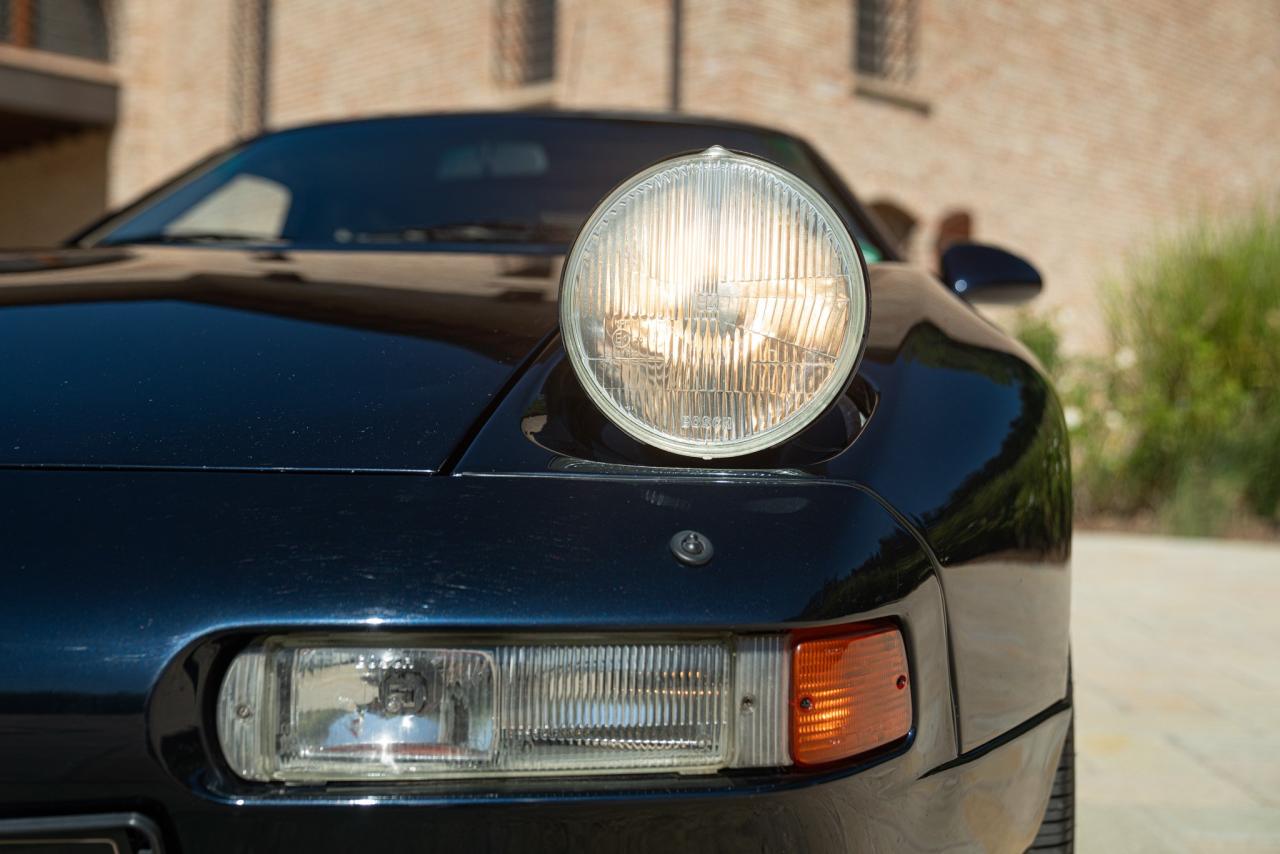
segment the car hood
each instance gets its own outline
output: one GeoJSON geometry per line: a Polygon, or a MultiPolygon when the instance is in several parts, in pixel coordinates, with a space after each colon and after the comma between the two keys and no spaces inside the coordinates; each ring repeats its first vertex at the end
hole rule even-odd
{"type": "Polygon", "coordinates": [[[135,247],[0,254],[0,385],[8,398],[0,414],[0,465],[35,466],[435,471],[444,466],[555,327],[559,257],[484,253],[243,251],[223,248],[135,247]]]}

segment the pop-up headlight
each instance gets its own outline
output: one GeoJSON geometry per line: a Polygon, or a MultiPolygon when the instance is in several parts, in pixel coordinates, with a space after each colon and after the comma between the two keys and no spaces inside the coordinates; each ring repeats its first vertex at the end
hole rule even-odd
{"type": "Polygon", "coordinates": [[[840,217],[815,190],[798,177],[763,160],[714,147],[706,152],[665,161],[629,179],[599,205],[585,224],[566,261],[559,300],[564,348],[587,394],[612,422],[635,439],[677,454],[705,458],[745,455],[781,443],[815,420],[846,386],[863,346],[868,316],[868,285],[856,244],[840,217]]]}

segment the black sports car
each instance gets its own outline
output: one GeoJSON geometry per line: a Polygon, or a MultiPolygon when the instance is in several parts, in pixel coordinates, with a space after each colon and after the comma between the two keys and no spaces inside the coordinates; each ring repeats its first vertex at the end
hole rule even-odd
{"type": "Polygon", "coordinates": [[[970,301],[1023,299],[1041,286],[1031,266],[991,246],[955,245],[941,258],[941,277],[909,265],[815,151],[793,136],[742,124],[657,117],[527,113],[404,117],[319,125],[270,134],[230,149],[52,251],[0,255],[0,546],[11,593],[0,606],[0,849],[54,851],[654,850],[885,851],[1071,849],[1072,769],[1068,618],[1071,509],[1067,435],[1055,393],[1031,355],[974,311],[970,301]]]}

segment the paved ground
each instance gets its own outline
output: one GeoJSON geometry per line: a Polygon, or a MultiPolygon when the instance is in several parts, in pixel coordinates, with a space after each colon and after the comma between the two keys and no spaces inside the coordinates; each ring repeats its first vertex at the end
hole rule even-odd
{"type": "Polygon", "coordinates": [[[1103,534],[1079,534],[1074,551],[1073,638],[1077,727],[1077,849],[1081,852],[1280,852],[1280,546],[1103,534]]]}

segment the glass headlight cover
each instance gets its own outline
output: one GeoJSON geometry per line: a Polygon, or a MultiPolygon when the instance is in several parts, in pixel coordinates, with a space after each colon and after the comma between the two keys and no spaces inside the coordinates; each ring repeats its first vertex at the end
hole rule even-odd
{"type": "Polygon", "coordinates": [[[706,459],[749,454],[777,444],[799,432],[823,412],[847,384],[863,346],[868,316],[868,293],[864,268],[853,238],[831,206],[801,179],[763,160],[717,148],[664,161],[630,179],[608,196],[587,220],[566,261],[560,297],[561,326],[566,352],[584,388],[606,416],[631,437],[669,452],[706,459]]]}

